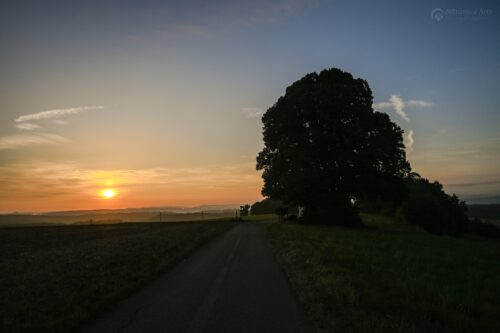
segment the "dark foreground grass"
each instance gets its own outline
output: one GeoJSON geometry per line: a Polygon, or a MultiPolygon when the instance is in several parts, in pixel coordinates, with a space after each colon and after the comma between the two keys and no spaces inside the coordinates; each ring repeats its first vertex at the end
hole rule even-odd
{"type": "Polygon", "coordinates": [[[207,240],[230,227],[227,223],[213,223],[205,222],[191,223],[143,223],[112,225],[55,227],[7,228],[0,228],[0,332],[55,332],[78,331],[84,323],[108,309],[119,300],[146,283],[207,240]]]}
{"type": "Polygon", "coordinates": [[[269,225],[268,230],[289,275],[308,313],[320,332],[500,332],[500,241],[491,239],[439,237],[399,226],[390,227],[387,221],[375,221],[382,226],[375,229],[357,229],[295,224],[269,225]]]}

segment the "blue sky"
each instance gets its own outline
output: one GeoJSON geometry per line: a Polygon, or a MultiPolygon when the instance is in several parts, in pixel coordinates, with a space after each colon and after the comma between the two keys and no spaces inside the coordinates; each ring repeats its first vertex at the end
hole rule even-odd
{"type": "Polygon", "coordinates": [[[0,196],[10,197],[0,209],[38,210],[59,199],[61,208],[81,208],[74,203],[77,192],[88,196],[86,207],[101,204],[93,195],[107,182],[113,182],[122,194],[113,207],[167,203],[179,204],[251,202],[260,198],[261,177],[254,169],[254,157],[262,147],[260,113],[270,107],[291,83],[307,73],[337,66],[367,80],[373,90],[375,107],[389,114],[405,131],[409,159],[415,171],[430,179],[445,183],[447,189],[470,199],[500,195],[500,117],[498,88],[500,84],[500,6],[494,1],[295,1],[27,1],[4,1],[0,6],[0,40],[2,44],[0,59],[0,166],[5,190],[0,196]],[[33,122],[15,122],[19,117],[49,110],[67,110],[71,108],[76,112],[63,111],[33,122]],[[42,166],[56,171],[49,177],[37,173],[42,166]],[[224,180],[213,175],[225,169],[224,180]],[[103,173],[108,176],[93,179],[91,175],[103,173]],[[137,180],[138,175],[144,176],[151,182],[137,180]]]}

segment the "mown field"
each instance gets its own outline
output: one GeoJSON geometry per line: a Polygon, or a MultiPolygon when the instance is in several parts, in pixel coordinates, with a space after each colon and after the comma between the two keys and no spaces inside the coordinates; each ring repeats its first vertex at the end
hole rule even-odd
{"type": "Polygon", "coordinates": [[[230,228],[230,224],[203,222],[194,223],[183,222],[179,223],[142,223],[113,225],[42,227],[0,228],[0,332],[64,332],[78,330],[86,321],[99,315],[118,301],[149,281],[212,237],[230,228]]]}
{"type": "Polygon", "coordinates": [[[371,228],[360,229],[294,224],[268,225],[268,231],[291,280],[306,308],[307,313],[317,326],[319,332],[500,332],[500,242],[496,239],[491,239],[467,236],[463,238],[434,236],[407,226],[395,224],[390,218],[383,218],[372,215],[363,215],[364,220],[371,228]]]}

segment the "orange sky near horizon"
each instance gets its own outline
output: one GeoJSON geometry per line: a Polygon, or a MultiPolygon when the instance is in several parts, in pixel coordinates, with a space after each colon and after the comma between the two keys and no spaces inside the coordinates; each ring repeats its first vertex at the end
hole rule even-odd
{"type": "Polygon", "coordinates": [[[49,165],[32,168],[21,166],[16,170],[1,170],[0,180],[7,186],[1,190],[4,197],[0,202],[0,212],[38,212],[64,210],[116,209],[138,207],[173,206],[191,206],[217,204],[251,204],[262,199],[260,192],[262,185],[260,173],[255,171],[253,162],[234,166],[219,166],[210,168],[172,169],[161,168],[136,170],[91,170],[79,169],[72,165],[49,165]],[[102,194],[106,190],[113,190],[116,194],[109,199],[102,194]],[[17,181],[8,182],[11,176],[17,181]]]}

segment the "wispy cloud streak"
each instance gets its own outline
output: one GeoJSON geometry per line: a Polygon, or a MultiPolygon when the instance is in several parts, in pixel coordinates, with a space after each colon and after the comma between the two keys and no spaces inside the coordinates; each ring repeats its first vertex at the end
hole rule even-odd
{"type": "Polygon", "coordinates": [[[420,107],[422,108],[429,107],[433,106],[433,103],[427,101],[421,100],[408,100],[407,102],[407,106],[410,107],[420,107]]]}
{"type": "Polygon", "coordinates": [[[0,150],[6,150],[15,149],[27,146],[38,145],[42,145],[64,143],[71,141],[61,136],[53,134],[45,133],[41,133],[39,134],[32,134],[16,135],[4,136],[0,137],[0,150]]]}
{"type": "Polygon", "coordinates": [[[396,113],[400,117],[407,122],[411,122],[409,118],[405,111],[405,107],[413,107],[424,108],[433,106],[433,103],[427,101],[421,100],[409,100],[405,102],[399,95],[391,95],[388,102],[384,102],[374,103],[373,106],[376,109],[387,109],[392,108],[396,113]]]}
{"type": "Polygon", "coordinates": [[[36,124],[32,123],[18,123],[20,124],[16,124],[15,127],[20,130],[32,131],[33,130],[40,128],[40,126],[36,124]]]}
{"type": "Polygon", "coordinates": [[[58,125],[66,125],[70,123],[66,120],[58,119],[56,119],[51,122],[58,125]]]}
{"type": "Polygon", "coordinates": [[[241,110],[243,114],[244,114],[246,118],[257,118],[262,116],[264,112],[264,110],[260,108],[250,107],[246,108],[242,108],[241,110]]]}
{"type": "Polygon", "coordinates": [[[21,116],[14,121],[18,123],[29,121],[33,121],[51,119],[64,117],[70,115],[74,115],[86,111],[103,109],[103,106],[81,106],[77,107],[74,107],[62,109],[58,109],[42,111],[37,113],[30,114],[21,116]]]}

